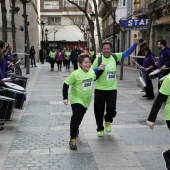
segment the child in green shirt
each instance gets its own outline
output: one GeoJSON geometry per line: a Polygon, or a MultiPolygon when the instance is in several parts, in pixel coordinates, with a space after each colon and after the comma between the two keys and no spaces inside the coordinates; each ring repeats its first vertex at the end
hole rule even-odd
{"type": "Polygon", "coordinates": [[[95,71],[100,70],[104,70],[105,66],[106,65],[101,64],[98,68],[93,70],[91,67],[91,59],[89,55],[87,54],[80,54],[78,58],[78,61],[80,66],[78,70],[76,70],[69,75],[65,81],[63,87],[63,103],[68,106],[68,89],[71,84],[70,96],[69,94],[69,96],[73,114],[71,118],[70,127],[70,134],[71,138],[69,143],[71,151],[72,150],[77,150],[76,139],[77,134],[79,126],[83,118],[85,113],[89,106],[91,101],[93,89],[93,83],[96,77],[95,72],[95,71]]]}

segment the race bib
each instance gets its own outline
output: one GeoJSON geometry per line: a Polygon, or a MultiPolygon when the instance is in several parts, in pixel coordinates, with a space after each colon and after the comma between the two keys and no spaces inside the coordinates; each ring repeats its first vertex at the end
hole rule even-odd
{"type": "Polygon", "coordinates": [[[91,79],[83,80],[82,82],[83,90],[85,90],[92,89],[93,85],[93,82],[92,77],[91,79]]]}
{"type": "Polygon", "coordinates": [[[116,72],[107,72],[107,80],[114,80],[116,76],[116,72]]]}

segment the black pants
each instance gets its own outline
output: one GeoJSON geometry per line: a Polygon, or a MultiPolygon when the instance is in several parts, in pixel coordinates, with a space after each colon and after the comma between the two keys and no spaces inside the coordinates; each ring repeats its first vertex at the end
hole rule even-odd
{"type": "Polygon", "coordinates": [[[85,113],[87,109],[88,108],[86,108],[80,104],[73,104],[71,105],[73,114],[72,115],[70,125],[70,133],[71,139],[75,139],[76,137],[77,131],[79,127],[79,125],[80,125],[85,113]]]}
{"type": "Polygon", "coordinates": [[[51,68],[52,70],[54,67],[55,60],[51,58],[50,60],[51,68]]]}
{"type": "Polygon", "coordinates": [[[35,56],[32,56],[31,59],[31,64],[33,68],[33,63],[35,67],[36,65],[35,60],[35,56]]]}
{"type": "Polygon", "coordinates": [[[43,65],[44,61],[44,56],[42,55],[40,55],[40,61],[43,65]]]}
{"type": "Polygon", "coordinates": [[[103,121],[103,117],[105,120],[105,122],[113,122],[113,119],[116,115],[116,106],[117,94],[117,90],[97,90],[96,88],[95,92],[94,103],[94,110],[96,121],[97,127],[97,131],[98,131],[104,130],[103,121]],[[106,113],[104,116],[105,110],[105,104],[106,106],[106,113]]]}
{"type": "Polygon", "coordinates": [[[70,60],[65,60],[65,63],[66,69],[70,69],[70,60]]]}
{"type": "Polygon", "coordinates": [[[58,70],[62,71],[61,70],[62,64],[62,60],[58,60],[57,62],[58,70]]]}
{"type": "Polygon", "coordinates": [[[79,69],[78,68],[78,64],[77,61],[73,61],[74,69],[75,70],[79,69]]]}
{"type": "Polygon", "coordinates": [[[150,97],[154,97],[154,91],[152,82],[149,76],[149,74],[147,74],[145,75],[146,85],[145,89],[146,93],[146,96],[150,97]]]}

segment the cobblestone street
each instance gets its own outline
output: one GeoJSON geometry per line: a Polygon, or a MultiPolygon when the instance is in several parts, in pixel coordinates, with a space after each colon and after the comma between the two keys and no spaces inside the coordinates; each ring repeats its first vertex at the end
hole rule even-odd
{"type": "MultiPolygon", "coordinates": [[[[60,170],[164,170],[164,161],[161,156],[162,151],[169,148],[170,144],[170,136],[164,120],[163,108],[160,110],[154,130],[150,130],[145,123],[151,108],[153,100],[149,101],[141,97],[143,94],[137,85],[136,80],[139,74],[137,69],[134,68],[124,67],[124,80],[119,80],[118,81],[117,115],[112,124],[112,133],[105,133],[103,138],[97,137],[96,126],[93,109],[93,99],[80,127],[80,132],[77,143],[78,151],[71,151],[68,146],[69,138],[69,126],[71,114],[71,105],[65,106],[62,101],[62,86],[65,79],[69,73],[63,68],[62,72],[55,71],[51,72],[49,62],[43,65],[39,63],[37,68],[30,68],[31,72],[29,76],[28,85],[26,90],[28,94],[23,110],[14,109],[13,114],[12,121],[5,121],[4,130],[0,132],[0,169],[3,170],[60,170]]],[[[157,80],[153,80],[155,93],[157,92],[157,80]]],[[[119,79],[119,65],[117,71],[117,78],[119,79]]],[[[25,73],[24,67],[22,72],[25,73]]]]}

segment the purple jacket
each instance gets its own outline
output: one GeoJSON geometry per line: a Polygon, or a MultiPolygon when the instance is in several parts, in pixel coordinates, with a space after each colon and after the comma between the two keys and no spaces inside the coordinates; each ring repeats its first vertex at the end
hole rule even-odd
{"type": "Polygon", "coordinates": [[[0,80],[4,78],[4,77],[0,66],[0,80]]]}
{"type": "Polygon", "coordinates": [[[155,68],[149,69],[148,73],[152,72],[152,70],[154,70],[156,68],[155,63],[155,58],[154,54],[149,54],[151,55],[147,55],[143,61],[143,67],[146,68],[150,67],[151,65],[155,68]]]}
{"type": "Polygon", "coordinates": [[[158,63],[158,68],[161,68],[164,64],[166,67],[170,67],[170,48],[166,47],[160,52],[160,55],[158,63]]]}
{"type": "Polygon", "coordinates": [[[7,62],[4,58],[2,59],[1,59],[0,63],[0,67],[3,77],[6,77],[7,75],[6,70],[7,66],[7,62]]]}
{"type": "Polygon", "coordinates": [[[57,51],[56,54],[56,60],[63,60],[64,58],[64,52],[62,51],[57,51]]]}

